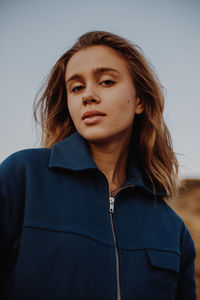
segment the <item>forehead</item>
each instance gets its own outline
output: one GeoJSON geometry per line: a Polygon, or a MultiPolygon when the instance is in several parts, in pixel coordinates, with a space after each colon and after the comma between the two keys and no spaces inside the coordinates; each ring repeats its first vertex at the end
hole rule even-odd
{"type": "Polygon", "coordinates": [[[89,71],[94,69],[101,68],[112,68],[116,69],[121,73],[125,72],[126,73],[128,72],[127,63],[123,57],[113,49],[107,46],[104,46],[100,45],[98,46],[93,46],[79,51],[72,56],[69,61],[66,68],[66,76],[67,78],[74,74],[75,73],[81,73],[89,71]]]}

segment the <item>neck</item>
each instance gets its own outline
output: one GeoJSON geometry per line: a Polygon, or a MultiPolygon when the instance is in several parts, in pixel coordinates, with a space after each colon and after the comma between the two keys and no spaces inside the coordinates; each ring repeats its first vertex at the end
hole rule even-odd
{"type": "Polygon", "coordinates": [[[128,154],[129,142],[123,143],[119,141],[112,141],[112,142],[102,145],[90,143],[90,148],[93,159],[99,169],[103,172],[107,179],[108,181],[110,194],[113,190],[112,194],[114,194],[119,190],[121,185],[123,184],[126,179],[126,168],[127,158],[128,154]]]}

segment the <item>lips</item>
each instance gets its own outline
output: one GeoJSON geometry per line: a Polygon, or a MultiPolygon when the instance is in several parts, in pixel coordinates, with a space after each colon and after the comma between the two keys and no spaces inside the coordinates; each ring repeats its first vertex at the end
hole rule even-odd
{"type": "Polygon", "coordinates": [[[99,111],[93,110],[95,111],[89,111],[84,113],[82,117],[82,120],[85,120],[87,118],[91,118],[97,116],[105,116],[105,113],[103,113],[99,111]]]}

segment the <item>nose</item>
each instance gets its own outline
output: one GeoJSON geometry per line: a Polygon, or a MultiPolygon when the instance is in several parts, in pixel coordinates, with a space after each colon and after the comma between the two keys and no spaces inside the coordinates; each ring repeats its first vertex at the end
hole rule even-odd
{"type": "Polygon", "coordinates": [[[88,105],[89,104],[94,104],[92,103],[97,104],[101,102],[101,101],[99,97],[99,96],[94,93],[87,91],[89,92],[85,91],[87,92],[82,96],[82,102],[84,106],[88,105]]]}

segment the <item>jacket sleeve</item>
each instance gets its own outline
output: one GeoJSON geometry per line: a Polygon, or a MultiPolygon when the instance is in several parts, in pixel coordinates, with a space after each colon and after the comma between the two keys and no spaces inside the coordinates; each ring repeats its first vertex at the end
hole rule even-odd
{"type": "Polygon", "coordinates": [[[194,262],[196,255],[195,247],[191,236],[184,223],[183,223],[181,235],[181,251],[180,270],[180,274],[179,279],[177,296],[177,300],[196,300],[196,295],[195,274],[195,267],[194,262]]]}
{"type": "MultiPolygon", "coordinates": [[[[0,294],[2,295],[6,285],[7,280],[16,261],[17,252],[18,248],[20,234],[23,220],[24,208],[24,194],[25,192],[23,187],[25,184],[23,181],[23,168],[21,163],[19,162],[18,155],[13,154],[5,160],[0,164],[0,294]]],[[[0,299],[5,299],[1,297],[0,295],[0,299]]]]}

